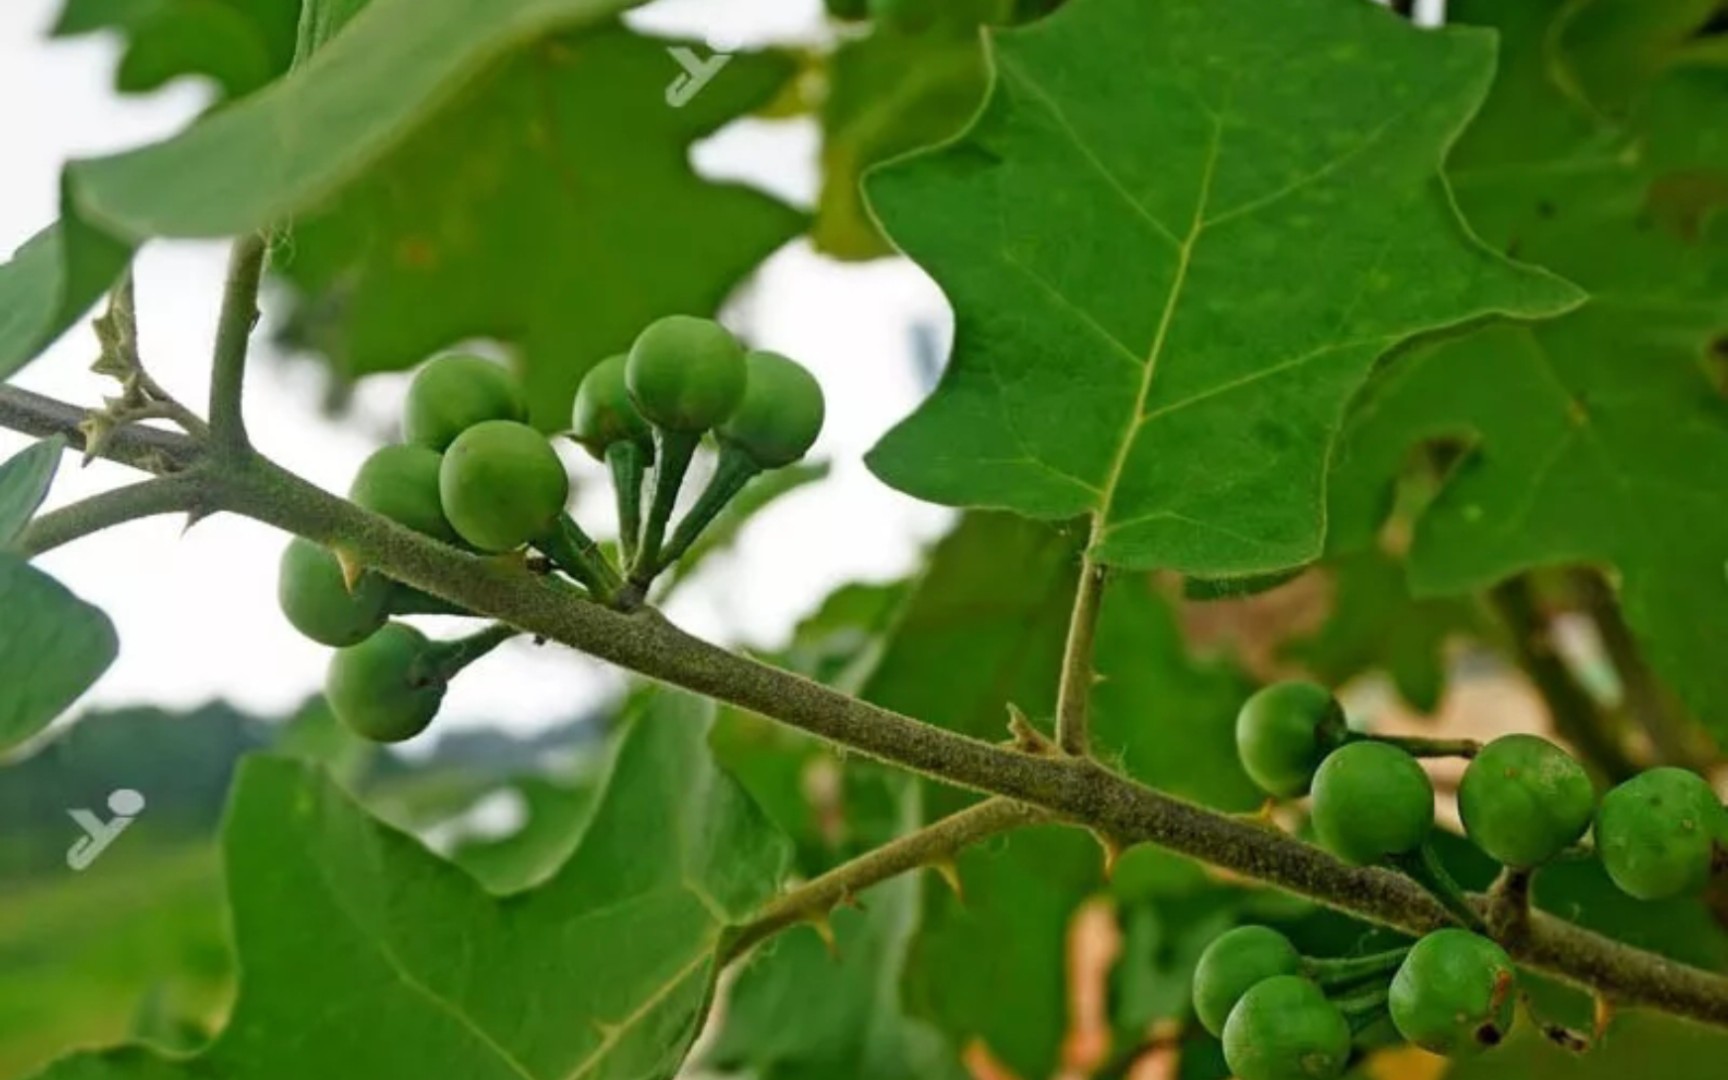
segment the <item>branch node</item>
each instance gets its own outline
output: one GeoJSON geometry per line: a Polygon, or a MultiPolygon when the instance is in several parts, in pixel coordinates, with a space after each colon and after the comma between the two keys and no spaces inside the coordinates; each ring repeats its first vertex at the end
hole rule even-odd
{"type": "Polygon", "coordinates": [[[1034,756],[1049,757],[1058,756],[1058,749],[1055,743],[1035,727],[1017,705],[1010,703],[1006,706],[1009,714],[1008,729],[1011,735],[1011,745],[1017,750],[1034,756]]]}

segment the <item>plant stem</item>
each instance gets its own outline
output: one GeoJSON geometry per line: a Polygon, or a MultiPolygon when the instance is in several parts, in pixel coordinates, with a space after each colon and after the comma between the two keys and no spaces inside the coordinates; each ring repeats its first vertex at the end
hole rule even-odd
{"type": "Polygon", "coordinates": [[[231,249],[213,356],[210,401],[208,412],[213,451],[218,456],[237,456],[249,453],[251,449],[245,427],[242,406],[244,379],[250,336],[259,316],[257,303],[268,244],[262,233],[250,233],[236,239],[231,249]]]}
{"type": "Polygon", "coordinates": [[[731,499],[762,470],[742,449],[728,443],[722,445],[716,470],[702,494],[680,522],[673,536],[659,556],[658,561],[662,566],[670,566],[678,561],[731,499]]]}
{"type": "Polygon", "coordinates": [[[1395,857],[1392,862],[1438,900],[1452,914],[1456,921],[1467,929],[1480,933],[1486,930],[1482,918],[1471,904],[1463,891],[1438,859],[1431,843],[1425,841],[1416,852],[1395,857]]]}
{"type": "Polygon", "coordinates": [[[1531,892],[1534,874],[1533,869],[1505,867],[1489,891],[1486,909],[1486,923],[1493,937],[1502,943],[1513,944],[1521,941],[1528,935],[1531,912],[1531,892]]]}
{"type": "Polygon", "coordinates": [[[561,512],[552,531],[533,545],[550,559],[553,564],[583,584],[594,597],[604,602],[610,602],[621,583],[617,575],[595,541],[587,535],[569,514],[561,512]]]}
{"type": "Polygon", "coordinates": [[[397,583],[392,590],[389,605],[391,615],[429,615],[469,617],[474,614],[459,606],[415,588],[397,583]]]}
{"type": "Polygon", "coordinates": [[[1305,958],[1304,970],[1318,985],[1329,991],[1351,987],[1368,980],[1388,976],[1400,966],[1409,952],[1409,947],[1405,946],[1378,953],[1357,957],[1327,958],[1305,958]]]}
{"type": "Polygon", "coordinates": [[[1380,986],[1337,1000],[1333,1003],[1344,1016],[1353,1034],[1358,1033],[1378,1020],[1385,1014],[1389,995],[1386,987],[1380,986]]]}
{"type": "Polygon", "coordinates": [[[201,491],[191,475],[181,474],[141,481],[100,493],[34,519],[26,528],[16,544],[17,549],[27,556],[39,555],[98,531],[133,520],[167,513],[196,511],[200,505],[201,491]]]}
{"type": "MultiPolygon", "coordinates": [[[[98,363],[99,369],[118,378],[129,391],[134,387],[164,416],[180,426],[187,434],[196,438],[208,438],[209,428],[203,419],[187,408],[151,377],[143,364],[139,351],[135,301],[134,274],[129,266],[109,295],[109,301],[105,316],[97,321],[98,338],[115,354],[119,362],[119,371],[98,363]]],[[[143,418],[136,411],[132,418],[143,418]]]]}
{"type": "Polygon", "coordinates": [[[1481,750],[1482,744],[1476,740],[1465,738],[1452,739],[1389,735],[1351,732],[1345,738],[1345,742],[1362,741],[1374,741],[1397,747],[1418,758],[1432,758],[1451,757],[1474,758],[1481,750]]]}
{"type": "Polygon", "coordinates": [[[691,432],[657,431],[657,453],[649,515],[629,575],[631,584],[644,594],[660,569],[661,550],[666,528],[674,510],[681,485],[700,440],[700,434],[691,432]]]}
{"type": "Polygon", "coordinates": [[[1574,746],[1582,757],[1613,783],[1626,779],[1640,771],[1613,733],[1607,717],[1568,670],[1556,649],[1547,620],[1543,617],[1528,578],[1520,574],[1491,588],[1490,600],[1510,632],[1512,645],[1519,661],[1547,705],[1555,731],[1574,746]]]}
{"type": "MultiPolygon", "coordinates": [[[[1160,793],[1087,759],[1031,755],[926,724],[687,635],[651,609],[616,611],[575,597],[561,581],[455,549],[365,511],[254,455],[197,475],[206,507],[237,512],[322,544],[344,546],[377,571],[466,608],[659,681],[740,706],[858,752],[934,778],[1011,798],[1128,843],[1150,842],[1408,934],[1422,934],[1454,923],[1445,908],[1415,882],[1385,870],[1349,867],[1299,840],[1160,793]]],[[[1535,910],[1526,940],[1507,950],[1521,963],[1628,1006],[1648,1006],[1728,1029],[1728,978],[1628,946],[1535,910]]],[[[29,414],[19,428],[44,434],[73,430],[82,413],[62,404],[36,411],[11,400],[9,407],[29,414]]]]}
{"type": "Polygon", "coordinates": [[[1057,707],[1056,740],[1062,751],[1073,756],[1086,756],[1089,752],[1089,716],[1090,698],[1095,680],[1094,658],[1096,631],[1108,570],[1088,555],[1082,561],[1062,663],[1057,707]]]}
{"type": "Polygon", "coordinates": [[[468,636],[441,643],[430,655],[430,661],[435,667],[439,676],[446,682],[452,679],[466,667],[486,655],[505,642],[519,635],[520,631],[504,623],[495,623],[468,636]]]}
{"type": "Polygon", "coordinates": [[[1699,731],[1649,667],[1636,640],[1623,615],[1615,591],[1599,570],[1578,568],[1568,575],[1585,609],[1599,632],[1604,648],[1619,677],[1626,712],[1648,736],[1661,761],[1703,771],[1714,760],[1699,731]]]}
{"type": "MultiPolygon", "coordinates": [[[[122,426],[112,432],[95,455],[157,475],[166,475],[187,470],[202,457],[202,449],[197,441],[183,434],[140,425],[122,426]]],[[[79,426],[86,417],[86,410],[15,386],[0,385],[0,427],[43,438],[58,434],[66,437],[69,450],[86,452],[86,438],[79,426]]]]}
{"type": "Polygon", "coordinates": [[[633,440],[625,439],[614,442],[606,448],[605,457],[611,476],[614,489],[619,523],[619,549],[624,565],[628,567],[633,563],[641,531],[642,484],[647,464],[647,455],[642,446],[633,440]]]}
{"type": "Polygon", "coordinates": [[[1052,814],[1005,798],[991,798],[899,838],[847,862],[771,901],[749,922],[733,931],[721,950],[728,960],[742,955],[761,940],[800,922],[820,920],[833,908],[878,883],[916,868],[937,865],[983,839],[1023,826],[1052,819],[1052,814]]]}

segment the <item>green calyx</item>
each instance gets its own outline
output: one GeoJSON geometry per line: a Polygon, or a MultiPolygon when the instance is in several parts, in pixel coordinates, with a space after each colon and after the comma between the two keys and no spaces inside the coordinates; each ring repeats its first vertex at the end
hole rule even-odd
{"type": "Polygon", "coordinates": [[[1272,684],[1256,692],[1244,703],[1237,717],[1235,736],[1238,753],[1246,772],[1262,790],[1276,797],[1295,797],[1307,792],[1316,772],[1329,751],[1347,734],[1343,711],[1329,690],[1311,682],[1292,680],[1272,684]]]}
{"type": "Polygon", "coordinates": [[[806,368],[781,354],[755,349],[744,356],[747,375],[744,392],[735,410],[717,428],[721,441],[739,446],[763,469],[779,468],[801,459],[813,445],[822,428],[826,405],[820,385],[806,368]]]}
{"type": "Polygon", "coordinates": [[[1595,789],[1582,766],[1557,746],[1537,736],[1516,733],[1492,741],[1473,759],[1463,775],[1457,801],[1467,836],[1488,855],[1509,867],[1526,868],[1542,865],[1579,840],[1588,828],[1595,808],[1595,789]]]}
{"type": "Polygon", "coordinates": [[[629,395],[643,417],[666,432],[701,433],[719,425],[736,409],[746,390],[745,350],[727,330],[712,320],[680,315],[663,317],[644,329],[633,344],[625,365],[625,378],[629,395]]]}
{"type": "Polygon", "coordinates": [[[1411,950],[1393,978],[1388,999],[1389,1010],[1396,1029],[1409,1041],[1432,1052],[1452,1056],[1467,1056],[1498,1045],[1510,1030],[1514,1020],[1516,976],[1510,959],[1500,946],[1485,937],[1459,929],[1442,929],[1424,936],[1411,950]]]}
{"type": "Polygon", "coordinates": [[[1602,799],[1595,821],[1595,845],[1606,871],[1621,890],[1638,899],[1651,900],[1693,893],[1701,889],[1710,876],[1717,846],[1728,837],[1728,815],[1709,784],[1699,775],[1680,768],[1664,767],[1648,770],[1610,790],[1602,799]]]}
{"type": "Polygon", "coordinates": [[[469,428],[483,422],[496,420],[523,421],[527,415],[526,400],[514,376],[501,366],[475,355],[451,354],[432,359],[415,376],[410,385],[404,411],[404,432],[406,440],[442,452],[469,428]]]}
{"type": "Polygon", "coordinates": [[[439,480],[442,458],[438,452],[422,445],[406,444],[385,447],[372,454],[361,466],[350,487],[348,499],[362,507],[382,515],[408,528],[447,543],[458,543],[460,538],[444,514],[440,495],[439,480]]]}
{"type": "Polygon", "coordinates": [[[627,355],[621,354],[606,358],[589,370],[578,388],[572,409],[571,436],[595,458],[604,460],[613,445],[626,442],[642,446],[651,464],[653,452],[652,429],[630,396],[626,380],[627,355]]]}
{"type": "Polygon", "coordinates": [[[1226,1061],[1239,1080],[1329,1080],[1342,1074],[1350,1057],[1352,1039],[1348,1020],[1313,982],[1295,975],[1280,975],[1261,981],[1246,992],[1230,1013],[1222,1034],[1226,1061]]]}
{"type": "Polygon", "coordinates": [[[1404,750],[1380,742],[1364,741],[1347,744],[1327,756],[1316,773],[1313,784],[1312,820],[1319,843],[1347,864],[1368,865],[1419,849],[1433,828],[1434,796],[1431,782],[1416,760],[1404,750]]]}
{"type": "Polygon", "coordinates": [[[459,536],[482,551],[499,552],[513,550],[546,535],[554,526],[569,496],[569,479],[560,460],[547,439],[532,427],[511,421],[496,420],[479,423],[465,430],[445,452],[438,481],[443,511],[459,536]]]}
{"type": "Polygon", "coordinates": [[[393,585],[387,580],[373,573],[362,574],[350,592],[337,557],[327,549],[302,537],[290,541],[280,560],[278,594],[281,609],[295,629],[315,642],[334,647],[353,646],[375,633],[387,620],[393,585]]]}
{"type": "Polygon", "coordinates": [[[1193,977],[1192,998],[1197,1017],[1209,1033],[1221,1037],[1231,1012],[1250,989],[1264,980],[1280,975],[1293,975],[1301,972],[1303,964],[1300,954],[1284,935],[1267,927],[1250,925],[1235,928],[1213,940],[1200,957],[1193,977]]]}
{"type": "Polygon", "coordinates": [[[437,663],[438,647],[415,628],[401,623],[390,623],[361,643],[338,651],[332,656],[326,675],[325,694],[338,719],[355,733],[377,742],[398,742],[411,738],[427,728],[442,703],[448,679],[437,663]]]}

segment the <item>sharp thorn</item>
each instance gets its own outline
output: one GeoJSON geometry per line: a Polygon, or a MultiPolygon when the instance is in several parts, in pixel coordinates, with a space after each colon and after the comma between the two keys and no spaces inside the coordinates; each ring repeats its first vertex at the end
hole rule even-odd
{"type": "Polygon", "coordinates": [[[344,548],[339,547],[332,550],[342,571],[345,586],[351,594],[357,586],[365,570],[364,566],[353,553],[344,548]]]}
{"type": "Polygon", "coordinates": [[[965,892],[957,861],[952,856],[935,861],[929,866],[941,877],[957,900],[962,904],[966,902],[965,892]]]}

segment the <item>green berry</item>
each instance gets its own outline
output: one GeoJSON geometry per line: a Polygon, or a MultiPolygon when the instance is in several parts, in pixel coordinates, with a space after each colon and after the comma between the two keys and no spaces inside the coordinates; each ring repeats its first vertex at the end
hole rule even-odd
{"type": "Polygon", "coordinates": [[[1457,802],[1468,837],[1488,855],[1509,867],[1527,868],[1545,863],[1584,836],[1595,808],[1595,789],[1582,766],[1553,743],[1531,734],[1511,734],[1491,741],[1468,766],[1462,779],[1457,802]]]}
{"type": "Polygon", "coordinates": [[[1442,929],[1428,934],[1414,945],[1391,982],[1388,1005],[1394,1025],[1408,1041],[1432,1052],[1450,1056],[1465,1056],[1501,1043],[1514,1021],[1515,973],[1509,957],[1499,945],[1484,937],[1459,929],[1442,929]]]}
{"type": "Polygon", "coordinates": [[[1382,742],[1364,741],[1347,744],[1328,756],[1316,773],[1313,784],[1312,821],[1320,844],[1346,863],[1366,865],[1418,849],[1431,831],[1434,814],[1434,795],[1431,782],[1417,761],[1406,751],[1382,742]]]}
{"type": "Polygon", "coordinates": [[[407,441],[443,452],[462,432],[479,423],[491,420],[525,421],[527,412],[525,400],[515,378],[503,367],[476,355],[452,354],[434,358],[417,373],[410,385],[404,411],[404,431],[407,441]]]}
{"type": "Polygon", "coordinates": [[[1193,977],[1192,996],[1196,1014],[1207,1031],[1216,1036],[1222,1036],[1229,1015],[1241,998],[1255,985],[1274,976],[1297,974],[1301,968],[1301,956],[1284,935],[1267,927],[1250,925],[1234,928],[1211,942],[1200,957],[1193,977]]]}
{"type": "Polygon", "coordinates": [[[628,354],[625,377],[630,395],[645,418],[666,431],[701,433],[723,422],[740,403],[747,382],[743,348],[727,330],[712,320],[674,314],[657,320],[641,332],[628,354]]]}
{"type": "Polygon", "coordinates": [[[390,623],[362,643],[338,650],[332,657],[327,672],[325,694],[337,717],[355,733],[377,742],[399,742],[417,735],[427,727],[439,709],[448,682],[436,669],[434,652],[437,647],[415,628],[401,623],[390,623]]]}
{"type": "Polygon", "coordinates": [[[604,359],[587,373],[577,391],[572,412],[572,437],[598,459],[604,459],[607,448],[617,442],[634,441],[651,449],[653,444],[651,428],[630,397],[625,376],[627,357],[622,354],[604,359]]]}
{"type": "Polygon", "coordinates": [[[1610,790],[1603,798],[1595,822],[1595,844],[1609,876],[1621,890],[1634,897],[1649,901],[1694,892],[1703,887],[1711,872],[1716,845],[1728,834],[1728,816],[1710,785],[1695,773],[1670,766],[1648,770],[1610,790]]]}
{"type": "Polygon", "coordinates": [[[409,444],[385,447],[375,452],[361,466],[349,490],[349,497],[354,503],[416,531],[447,543],[456,543],[459,539],[443,512],[439,488],[441,454],[424,446],[409,444]]]}
{"type": "Polygon", "coordinates": [[[766,469],[781,468],[802,458],[813,445],[823,425],[825,406],[822,388],[807,369],[781,354],[756,349],[745,356],[747,375],[744,394],[735,411],[718,427],[719,438],[742,448],[756,465],[766,469]]]}
{"type": "Polygon", "coordinates": [[[485,421],[464,431],[445,453],[440,473],[440,492],[444,513],[462,538],[483,551],[499,552],[512,550],[548,534],[563,509],[569,493],[569,481],[562,464],[547,439],[532,427],[509,421],[485,421]]]}
{"type": "Polygon", "coordinates": [[[285,550],[280,561],[278,598],[282,611],[298,632],[319,643],[334,647],[351,646],[366,639],[386,623],[391,589],[391,582],[373,573],[362,574],[352,593],[347,587],[339,561],[330,550],[303,538],[294,538],[285,550]]]}
{"type": "Polygon", "coordinates": [[[1314,983],[1295,975],[1280,975],[1264,980],[1248,990],[1230,1013],[1222,1035],[1226,1061],[1239,1080],[1329,1080],[1342,1074],[1350,1056],[1352,1039],[1347,1019],[1314,983]]]}
{"type": "Polygon", "coordinates": [[[1235,732],[1238,753],[1246,772],[1254,782],[1269,794],[1280,797],[1294,797],[1306,793],[1333,739],[1343,732],[1345,724],[1342,710],[1329,691],[1311,682],[1291,680],[1273,684],[1259,690],[1246,701],[1238,714],[1235,732]]]}

